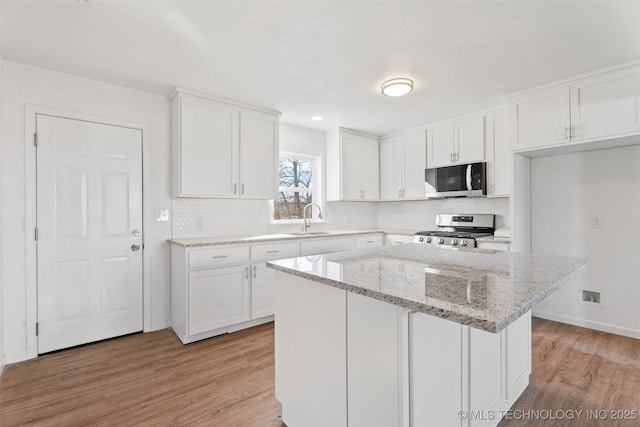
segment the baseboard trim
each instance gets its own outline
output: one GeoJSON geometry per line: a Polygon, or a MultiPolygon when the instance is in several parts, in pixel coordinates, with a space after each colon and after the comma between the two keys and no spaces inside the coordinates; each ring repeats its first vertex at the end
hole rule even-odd
{"type": "Polygon", "coordinates": [[[28,360],[27,353],[27,351],[19,351],[21,352],[9,353],[5,354],[5,361],[7,365],[10,364],[16,363],[28,360]]]}
{"type": "Polygon", "coordinates": [[[536,310],[532,310],[532,316],[540,318],[559,322],[581,327],[587,328],[619,335],[637,339],[640,339],[640,331],[628,328],[621,327],[605,323],[592,321],[580,318],[536,310]]]}

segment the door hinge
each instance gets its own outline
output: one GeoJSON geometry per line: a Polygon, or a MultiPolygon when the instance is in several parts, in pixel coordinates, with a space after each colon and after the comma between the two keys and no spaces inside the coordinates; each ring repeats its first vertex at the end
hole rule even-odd
{"type": "Polygon", "coordinates": [[[34,228],[34,237],[35,241],[38,241],[39,234],[38,232],[38,228],[36,228],[38,227],[34,228]]]}
{"type": "Polygon", "coordinates": [[[36,322],[35,328],[36,334],[37,337],[39,334],[39,322],[36,322]]]}
{"type": "Polygon", "coordinates": [[[34,134],[34,146],[37,147],[38,147],[38,135],[36,131],[34,134]]]}

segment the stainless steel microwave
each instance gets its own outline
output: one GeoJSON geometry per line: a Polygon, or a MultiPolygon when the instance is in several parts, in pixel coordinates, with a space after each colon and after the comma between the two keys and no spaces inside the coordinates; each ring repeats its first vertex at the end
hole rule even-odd
{"type": "Polygon", "coordinates": [[[479,163],[463,164],[452,166],[433,168],[429,168],[425,170],[425,197],[430,198],[463,197],[485,197],[487,193],[486,190],[486,162],[477,162],[479,163]]]}

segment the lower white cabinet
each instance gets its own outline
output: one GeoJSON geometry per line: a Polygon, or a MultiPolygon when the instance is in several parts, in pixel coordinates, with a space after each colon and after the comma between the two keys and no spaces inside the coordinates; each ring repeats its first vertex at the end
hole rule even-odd
{"type": "Polygon", "coordinates": [[[381,234],[377,234],[375,235],[357,236],[354,243],[356,249],[378,247],[384,245],[384,236],[381,234]]]}
{"type": "Polygon", "coordinates": [[[412,243],[415,236],[411,235],[388,234],[385,237],[385,245],[389,246],[392,245],[399,245],[403,244],[412,243]]]}
{"type": "Polygon", "coordinates": [[[354,249],[354,237],[335,237],[337,238],[303,240],[300,244],[300,255],[303,256],[335,252],[346,251],[354,249]]]}
{"type": "Polygon", "coordinates": [[[510,251],[511,242],[505,241],[483,241],[477,240],[477,247],[480,249],[486,249],[498,251],[510,251]]]}
{"type": "Polygon", "coordinates": [[[250,316],[249,305],[249,275],[247,266],[236,266],[232,267],[222,267],[190,272],[188,279],[188,316],[187,335],[194,335],[249,320],[250,316]]]}
{"type": "Polygon", "coordinates": [[[274,270],[267,267],[265,262],[251,265],[251,318],[255,319],[267,316],[273,315],[275,306],[274,295],[275,290],[274,275],[274,270]]]}

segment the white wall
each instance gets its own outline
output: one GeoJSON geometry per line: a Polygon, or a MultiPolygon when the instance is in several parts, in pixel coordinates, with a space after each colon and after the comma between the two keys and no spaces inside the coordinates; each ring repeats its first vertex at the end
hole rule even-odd
{"type": "MultiPolygon", "coordinates": [[[[3,283],[11,285],[4,288],[4,344],[8,363],[24,358],[26,347],[25,268],[25,175],[25,103],[146,124],[149,129],[150,159],[145,159],[144,168],[150,168],[152,187],[151,194],[145,194],[145,201],[154,213],[156,209],[170,209],[170,107],[168,97],[139,91],[101,82],[5,60],[2,79],[4,87],[3,100],[2,204],[3,254],[3,283]]],[[[170,222],[154,222],[148,225],[144,250],[151,254],[151,278],[152,294],[151,323],[152,329],[160,329],[169,326],[169,245],[165,240],[171,236],[170,222]]]]}
{"type": "MultiPolygon", "coordinates": [[[[271,224],[272,213],[270,203],[266,201],[241,200],[173,199],[173,234],[175,238],[220,235],[257,235],[261,234],[295,232],[300,231],[302,224],[271,224]]],[[[326,223],[314,224],[313,229],[317,231],[327,230],[376,228],[378,219],[376,203],[342,202],[330,202],[325,204],[325,213],[326,223]]],[[[299,154],[304,154],[325,157],[325,133],[317,130],[281,123],[279,133],[281,150],[299,154]]]]}
{"type": "Polygon", "coordinates": [[[629,336],[640,338],[640,227],[640,173],[640,145],[531,159],[531,228],[532,252],[585,257],[593,259],[585,273],[537,306],[533,314],[541,317],[629,336]],[[601,292],[602,303],[598,305],[581,302],[582,289],[601,292]],[[597,217],[603,220],[603,228],[594,228],[594,221],[597,217]]]}

